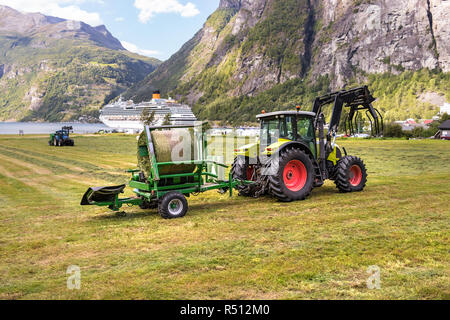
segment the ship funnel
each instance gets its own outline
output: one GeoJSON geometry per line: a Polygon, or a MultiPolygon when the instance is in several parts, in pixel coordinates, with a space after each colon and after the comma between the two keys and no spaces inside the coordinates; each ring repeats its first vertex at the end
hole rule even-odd
{"type": "Polygon", "coordinates": [[[154,91],[153,94],[153,99],[161,99],[160,91],[158,90],[159,91],[154,91]]]}

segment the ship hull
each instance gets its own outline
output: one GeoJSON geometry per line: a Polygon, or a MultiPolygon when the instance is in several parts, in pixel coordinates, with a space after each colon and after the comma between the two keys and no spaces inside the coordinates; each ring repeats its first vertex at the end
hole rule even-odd
{"type": "Polygon", "coordinates": [[[119,129],[128,129],[143,130],[144,126],[140,121],[122,120],[109,120],[104,117],[100,117],[100,121],[110,128],[119,129]]]}

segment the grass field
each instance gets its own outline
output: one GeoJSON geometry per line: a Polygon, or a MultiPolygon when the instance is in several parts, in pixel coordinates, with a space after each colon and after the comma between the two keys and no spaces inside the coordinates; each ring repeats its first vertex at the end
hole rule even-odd
{"type": "Polygon", "coordinates": [[[57,148],[47,146],[47,136],[12,137],[2,136],[0,142],[0,298],[5,299],[369,299],[450,299],[450,206],[450,144],[446,141],[411,141],[389,140],[340,141],[348,152],[363,157],[369,170],[369,182],[365,191],[357,194],[340,194],[331,182],[314,191],[307,201],[284,204],[270,198],[250,199],[210,192],[189,199],[190,211],[184,219],[165,221],[153,211],[143,211],[138,208],[126,208],[126,217],[116,216],[103,208],[78,206],[86,187],[126,183],[129,177],[122,170],[135,167],[135,136],[75,136],[77,147],[57,148]],[[71,264],[81,267],[81,289],[71,291],[66,288],[67,269],[71,264]],[[381,271],[381,290],[369,290],[366,285],[368,266],[377,265],[381,271]]]}

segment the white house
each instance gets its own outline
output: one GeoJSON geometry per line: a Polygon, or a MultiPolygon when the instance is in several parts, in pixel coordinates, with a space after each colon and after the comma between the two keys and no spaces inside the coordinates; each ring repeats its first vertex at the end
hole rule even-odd
{"type": "Polygon", "coordinates": [[[440,107],[440,113],[441,115],[445,113],[449,114],[450,116],[450,103],[444,103],[444,105],[440,107]]]}

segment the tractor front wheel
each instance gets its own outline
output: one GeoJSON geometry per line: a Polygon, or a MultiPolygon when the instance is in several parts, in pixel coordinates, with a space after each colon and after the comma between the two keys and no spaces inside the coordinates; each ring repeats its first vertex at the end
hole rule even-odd
{"type": "Polygon", "coordinates": [[[312,162],[309,156],[301,150],[296,148],[281,151],[279,158],[271,160],[268,179],[270,193],[281,201],[288,202],[299,200],[304,200],[312,191],[314,184],[314,170],[312,162]]]}
{"type": "Polygon", "coordinates": [[[335,183],[338,189],[342,192],[348,193],[349,192],[357,192],[362,191],[365,187],[367,180],[367,171],[364,162],[360,158],[353,156],[347,156],[338,161],[336,167],[336,171],[335,183]]]}
{"type": "Polygon", "coordinates": [[[188,210],[188,203],[186,197],[182,194],[178,192],[169,192],[162,198],[158,206],[158,210],[161,217],[165,219],[171,219],[180,218],[185,216],[188,210]]]}

